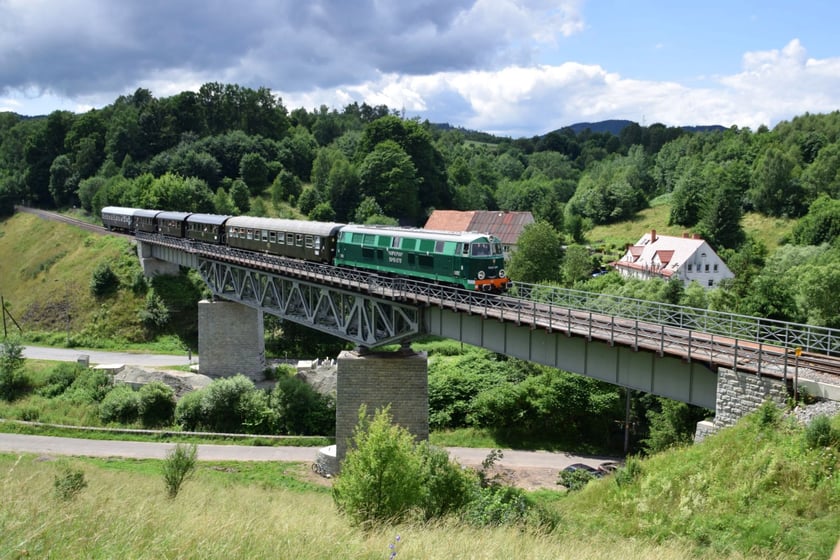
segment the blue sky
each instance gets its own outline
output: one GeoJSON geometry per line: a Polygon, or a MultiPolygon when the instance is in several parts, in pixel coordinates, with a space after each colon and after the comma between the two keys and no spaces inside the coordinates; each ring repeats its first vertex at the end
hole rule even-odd
{"type": "Polygon", "coordinates": [[[805,112],[824,113],[840,109],[840,42],[835,38],[840,4],[823,0],[763,1],[477,0],[254,0],[243,2],[221,0],[0,0],[0,110],[35,116],[60,109],[81,112],[111,104],[116,97],[146,87],[157,97],[165,97],[212,82],[269,88],[290,109],[341,108],[354,101],[403,109],[407,115],[512,137],[539,135],[577,122],[622,119],[670,125],[715,124],[745,127],[771,126],[805,112]]]}

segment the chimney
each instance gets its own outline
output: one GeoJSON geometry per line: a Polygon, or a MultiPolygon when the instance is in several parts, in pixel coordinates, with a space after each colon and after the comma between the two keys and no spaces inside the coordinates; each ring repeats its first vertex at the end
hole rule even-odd
{"type": "Polygon", "coordinates": [[[651,229],[650,234],[650,243],[651,243],[655,242],[657,238],[655,229],[651,229]]]}
{"type": "Polygon", "coordinates": [[[699,240],[701,239],[701,236],[699,234],[695,233],[693,234],[692,235],[692,239],[699,240]]]}
{"type": "Polygon", "coordinates": [[[683,238],[688,239],[690,236],[688,232],[683,232],[682,236],[683,238]]]}

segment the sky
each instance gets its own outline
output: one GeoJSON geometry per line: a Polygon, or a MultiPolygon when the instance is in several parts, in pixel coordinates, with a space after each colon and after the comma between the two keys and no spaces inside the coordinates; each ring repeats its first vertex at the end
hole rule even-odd
{"type": "Polygon", "coordinates": [[[0,110],[32,116],[63,110],[79,113],[112,104],[117,97],[145,87],[160,99],[213,82],[272,90],[287,109],[341,109],[353,102],[387,106],[411,117],[515,138],[539,135],[576,123],[624,118],[642,124],[770,127],[804,113],[826,113],[840,109],[840,44],[836,32],[840,2],[829,0],[290,0],[0,0],[0,110]]]}

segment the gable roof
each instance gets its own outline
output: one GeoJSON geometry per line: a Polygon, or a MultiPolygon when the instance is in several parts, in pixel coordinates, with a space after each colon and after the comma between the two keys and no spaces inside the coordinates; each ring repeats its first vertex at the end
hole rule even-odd
{"type": "MultiPolygon", "coordinates": [[[[617,268],[642,270],[668,278],[676,273],[696,252],[702,249],[703,253],[716,254],[706,241],[696,235],[686,235],[682,237],[658,235],[654,229],[643,235],[635,245],[629,247],[620,260],[611,264],[617,268]]],[[[721,260],[722,272],[725,276],[732,276],[731,272],[721,260]]]]}
{"type": "Polygon", "coordinates": [[[529,212],[479,211],[434,210],[423,228],[447,231],[473,231],[492,234],[499,238],[503,244],[511,245],[515,244],[524,227],[534,222],[533,215],[529,212]]]}

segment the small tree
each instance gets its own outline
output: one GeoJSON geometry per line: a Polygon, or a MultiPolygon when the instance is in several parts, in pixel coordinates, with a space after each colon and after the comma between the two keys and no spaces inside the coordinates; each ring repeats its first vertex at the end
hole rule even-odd
{"type": "Polygon", "coordinates": [[[90,284],[90,289],[92,294],[97,297],[102,297],[116,291],[119,286],[119,279],[106,262],[101,262],[96,268],[93,273],[90,284]]]}
{"type": "Polygon", "coordinates": [[[168,496],[175,499],[186,479],[190,477],[195,471],[197,459],[197,448],[196,444],[181,444],[179,443],[167,454],[163,464],[163,474],[168,496]]]}
{"type": "Polygon", "coordinates": [[[0,348],[0,398],[9,401],[13,400],[22,394],[27,389],[27,380],[22,370],[25,362],[23,355],[23,346],[15,339],[7,339],[0,348]]]}
{"type": "Polygon", "coordinates": [[[412,508],[419,504],[422,494],[422,467],[418,456],[414,452],[414,439],[406,429],[391,424],[389,408],[377,409],[372,420],[368,416],[364,404],[359,410],[359,421],[354,432],[352,445],[342,465],[342,473],[333,486],[333,498],[339,510],[350,517],[353,522],[362,525],[387,521],[396,523],[404,519],[412,508]]]}

